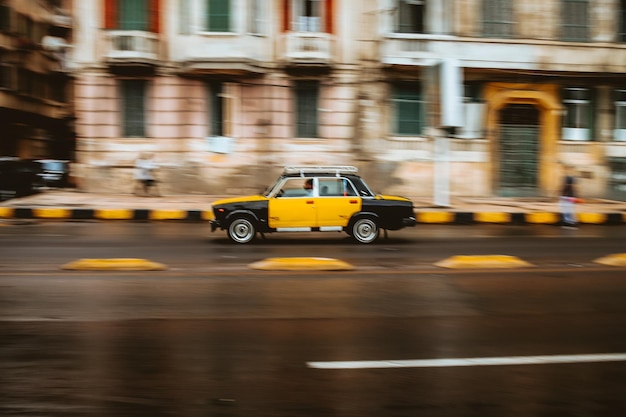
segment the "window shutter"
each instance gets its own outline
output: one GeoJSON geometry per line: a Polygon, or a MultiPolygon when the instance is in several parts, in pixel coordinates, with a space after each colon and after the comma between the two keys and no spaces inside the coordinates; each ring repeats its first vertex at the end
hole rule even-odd
{"type": "Polygon", "coordinates": [[[105,29],[115,29],[117,26],[117,0],[103,0],[104,8],[104,25],[105,29]]]}
{"type": "Polygon", "coordinates": [[[208,3],[207,30],[211,32],[228,32],[231,30],[230,26],[230,16],[231,0],[209,0],[208,3]]]}
{"type": "Polygon", "coordinates": [[[149,28],[151,32],[156,33],[160,33],[160,0],[150,0],[149,15],[150,23],[149,28]]]}
{"type": "Polygon", "coordinates": [[[145,96],[146,82],[142,80],[122,80],[123,97],[123,101],[124,137],[145,137],[145,96]]]}
{"type": "Polygon", "coordinates": [[[291,20],[291,11],[290,4],[291,0],[283,0],[283,32],[287,32],[291,30],[290,24],[291,20]]]}
{"type": "Polygon", "coordinates": [[[326,0],[326,8],[325,6],[326,15],[325,13],[326,20],[325,24],[326,32],[331,34],[334,33],[334,0],[326,0]]]}

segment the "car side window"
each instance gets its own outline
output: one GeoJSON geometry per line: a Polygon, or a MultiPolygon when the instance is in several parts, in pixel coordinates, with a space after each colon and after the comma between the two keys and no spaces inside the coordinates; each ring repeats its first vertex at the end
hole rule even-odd
{"type": "Polygon", "coordinates": [[[349,180],[344,178],[325,178],[319,180],[319,184],[320,194],[321,197],[328,196],[356,196],[357,194],[353,186],[349,180]]]}
{"type": "Polygon", "coordinates": [[[298,177],[296,178],[288,178],[283,184],[280,191],[276,195],[277,198],[286,198],[303,197],[312,196],[314,191],[314,182],[312,178],[304,178],[298,177]]]}

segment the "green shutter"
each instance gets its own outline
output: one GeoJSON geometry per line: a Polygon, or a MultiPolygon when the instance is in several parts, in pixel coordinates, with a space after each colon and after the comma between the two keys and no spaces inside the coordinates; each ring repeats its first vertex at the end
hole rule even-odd
{"type": "Polygon", "coordinates": [[[513,34],[513,8],[510,0],[483,0],[483,36],[490,37],[507,38],[511,38],[513,34]]]}
{"type": "Polygon", "coordinates": [[[423,104],[420,91],[419,86],[409,85],[399,85],[394,88],[394,95],[393,99],[395,110],[395,133],[401,135],[421,135],[424,122],[424,114],[423,104]]]}
{"type": "Polygon", "coordinates": [[[589,27],[590,23],[589,8],[589,0],[563,0],[562,3],[561,17],[562,21],[562,40],[566,41],[585,42],[589,40],[589,27]]]}
{"type": "Polygon", "coordinates": [[[296,136],[302,138],[318,138],[318,105],[319,87],[317,82],[298,82],[296,86],[296,136]]]}
{"type": "Polygon", "coordinates": [[[122,105],[123,119],[123,132],[125,137],[145,137],[145,102],[146,82],[143,80],[122,80],[122,91],[123,101],[122,105]]]}
{"type": "Polygon", "coordinates": [[[207,24],[207,31],[212,32],[231,32],[230,18],[231,0],[208,0],[207,7],[208,5],[207,24]]]}
{"type": "Polygon", "coordinates": [[[132,30],[149,31],[148,0],[123,0],[118,2],[119,6],[119,19],[120,19],[118,27],[123,30],[132,30]]]}

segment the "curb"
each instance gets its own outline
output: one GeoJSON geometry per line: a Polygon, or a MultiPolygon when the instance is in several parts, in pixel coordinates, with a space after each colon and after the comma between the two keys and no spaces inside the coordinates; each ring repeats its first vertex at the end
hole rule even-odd
{"type": "Polygon", "coordinates": [[[478,255],[474,256],[454,256],[436,263],[435,265],[443,268],[456,269],[496,268],[520,268],[533,266],[533,265],[515,256],[503,255],[478,255]]]}
{"type": "Polygon", "coordinates": [[[304,270],[327,271],[354,270],[354,267],[350,264],[333,258],[299,257],[295,257],[291,258],[268,258],[248,265],[249,268],[259,270],[270,270],[285,271],[304,270]]]}
{"type": "Polygon", "coordinates": [[[66,264],[61,266],[61,269],[66,270],[72,270],[91,271],[95,270],[132,271],[137,271],[166,270],[168,267],[163,264],[144,259],[134,258],[121,258],[99,259],[88,259],[84,258],[66,264]]]}
{"type": "Polygon", "coordinates": [[[616,254],[608,255],[604,257],[594,260],[594,262],[600,264],[610,266],[622,267],[626,266],[626,253],[616,254]]]}
{"type": "MultiPolygon", "coordinates": [[[[214,218],[212,210],[121,209],[105,208],[80,209],[57,207],[41,208],[13,207],[0,207],[0,219],[102,220],[162,221],[174,220],[196,222],[207,222],[214,218]]],[[[415,211],[416,220],[418,224],[454,224],[459,225],[482,224],[525,225],[534,224],[544,224],[557,225],[561,223],[561,214],[557,212],[515,212],[481,211],[477,212],[459,211],[415,211]]],[[[626,212],[582,212],[576,214],[580,224],[611,225],[626,224],[626,212]]]]}

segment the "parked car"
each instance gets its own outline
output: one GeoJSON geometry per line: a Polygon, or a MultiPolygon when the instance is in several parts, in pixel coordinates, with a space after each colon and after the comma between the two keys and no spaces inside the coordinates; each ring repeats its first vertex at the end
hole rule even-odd
{"type": "Polygon", "coordinates": [[[4,200],[15,197],[19,197],[34,194],[37,190],[38,175],[39,167],[31,161],[26,160],[22,160],[16,157],[0,157],[0,200],[4,200]]]}
{"type": "Polygon", "coordinates": [[[287,166],[281,176],[263,194],[219,200],[213,203],[214,218],[211,222],[212,232],[218,229],[226,230],[229,238],[234,242],[244,244],[253,240],[257,233],[320,231],[343,231],[361,243],[372,243],[377,239],[380,230],[396,230],[416,224],[413,204],[408,198],[375,194],[358,174],[357,168],[350,166],[287,166]]]}
{"type": "Polygon", "coordinates": [[[45,187],[69,187],[69,161],[52,159],[41,159],[32,161],[39,166],[38,173],[38,185],[45,187]]]}

